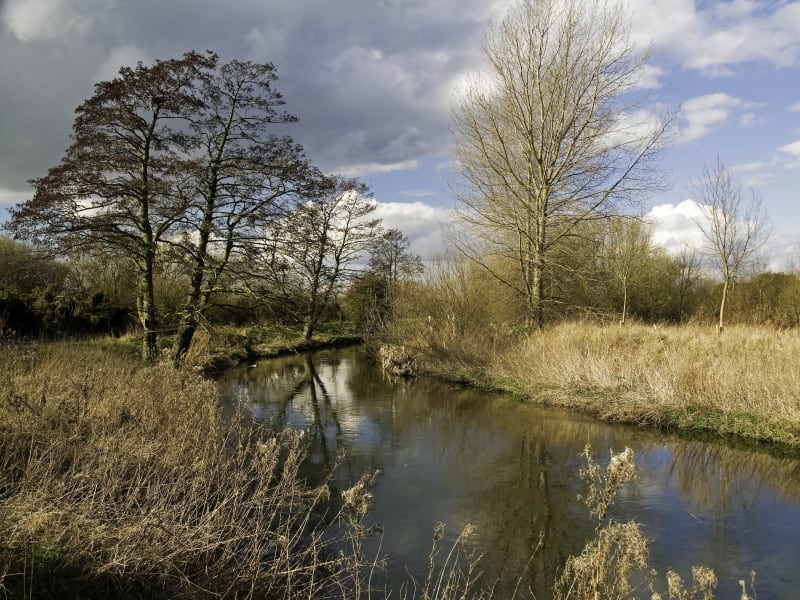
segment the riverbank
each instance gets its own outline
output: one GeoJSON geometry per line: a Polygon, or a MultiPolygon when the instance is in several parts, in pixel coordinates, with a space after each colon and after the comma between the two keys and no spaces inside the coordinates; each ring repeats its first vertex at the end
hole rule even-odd
{"type": "MultiPolygon", "coordinates": [[[[211,375],[242,364],[250,364],[258,360],[326,348],[338,347],[363,343],[363,337],[352,325],[345,323],[322,323],[311,339],[305,339],[303,326],[297,325],[243,326],[221,326],[197,331],[184,363],[192,369],[211,375]]],[[[103,337],[92,340],[91,345],[114,354],[137,360],[141,346],[141,338],[133,334],[115,338],[103,337]]],[[[173,338],[165,334],[159,341],[165,356],[169,356],[173,338]]]]}
{"type": "Polygon", "coordinates": [[[327,323],[321,325],[311,339],[306,339],[302,327],[285,325],[234,327],[218,327],[213,330],[201,332],[193,343],[193,347],[187,356],[187,362],[207,373],[215,373],[238,365],[251,363],[260,359],[269,358],[326,348],[330,348],[363,343],[363,337],[349,324],[335,324],[327,323]]]}
{"type": "Polygon", "coordinates": [[[800,353],[800,331],[751,326],[730,326],[720,335],[711,327],[692,325],[681,326],[607,325],[564,323],[524,335],[505,335],[498,330],[453,332],[429,326],[426,335],[409,336],[403,339],[406,349],[415,355],[420,371],[508,392],[532,402],[575,409],[606,420],[731,437],[772,445],[783,451],[800,455],[800,369],[796,360],[800,353]]]}
{"type": "MultiPolygon", "coordinates": [[[[107,597],[154,598],[347,597],[368,568],[354,549],[360,538],[360,515],[343,497],[339,514],[330,510],[328,485],[309,488],[298,471],[307,451],[303,433],[287,431],[277,434],[240,416],[223,418],[216,384],[190,369],[176,370],[167,362],[149,368],[126,356],[126,340],[116,340],[115,352],[89,342],[39,344],[5,343],[0,347],[0,596],[15,598],[107,597]]],[[[350,493],[356,500],[367,491],[364,485],[350,493]]]]}
{"type": "MultiPolygon", "coordinates": [[[[315,597],[352,598],[369,583],[381,557],[365,555],[359,545],[375,531],[362,523],[370,504],[371,471],[342,494],[327,485],[309,488],[298,469],[308,450],[307,435],[285,431],[276,435],[248,419],[222,417],[217,387],[192,369],[173,370],[168,360],[148,368],[126,355],[127,341],[118,339],[113,353],[94,343],[6,344],[0,349],[0,562],[0,592],[9,597],[61,598],[66,597],[187,598],[315,597]]],[[[432,578],[429,572],[423,598],[489,598],[488,592],[466,589],[479,581],[469,576],[474,563],[448,562],[455,548],[432,578]],[[449,582],[440,595],[427,595],[428,582],[449,582]]],[[[389,597],[391,591],[379,588],[372,597],[389,597]]],[[[595,563],[607,565],[602,555],[595,563]]]]}

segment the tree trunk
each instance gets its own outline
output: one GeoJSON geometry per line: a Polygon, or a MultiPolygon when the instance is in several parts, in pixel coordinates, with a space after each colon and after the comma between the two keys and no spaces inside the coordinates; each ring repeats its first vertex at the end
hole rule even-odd
{"type": "Polygon", "coordinates": [[[148,264],[142,276],[141,291],[138,306],[139,317],[143,330],[142,358],[146,363],[150,364],[154,363],[158,355],[157,336],[157,318],[155,308],[153,276],[152,264],[148,264]]]}
{"type": "Polygon", "coordinates": [[[628,298],[628,293],[627,278],[623,278],[623,305],[622,310],[621,325],[624,325],[626,321],[627,304],[628,298]]]}
{"type": "Polygon", "coordinates": [[[535,259],[532,271],[531,302],[531,325],[537,329],[541,330],[544,326],[544,315],[543,306],[544,298],[543,275],[543,261],[535,259]]]}
{"type": "Polygon", "coordinates": [[[722,334],[724,323],[724,314],[726,303],[729,285],[729,278],[725,276],[724,280],[721,300],[719,314],[718,331],[722,334]]]}
{"type": "Polygon", "coordinates": [[[176,369],[180,367],[190,347],[192,340],[197,328],[198,322],[193,312],[192,314],[184,317],[181,322],[178,335],[176,338],[173,350],[173,364],[176,369]]]}
{"type": "MultiPolygon", "coordinates": [[[[202,224],[196,263],[193,271],[190,290],[185,304],[178,335],[173,346],[173,365],[178,369],[188,351],[198,324],[197,311],[201,310],[202,292],[202,287],[206,264],[205,260],[210,232],[210,222],[202,224]]],[[[205,214],[210,215],[210,209],[205,214]]]]}
{"type": "Polygon", "coordinates": [[[543,204],[540,199],[537,209],[536,236],[533,246],[532,285],[532,311],[533,325],[541,331],[544,327],[544,284],[545,256],[546,216],[543,208],[543,204]]]}

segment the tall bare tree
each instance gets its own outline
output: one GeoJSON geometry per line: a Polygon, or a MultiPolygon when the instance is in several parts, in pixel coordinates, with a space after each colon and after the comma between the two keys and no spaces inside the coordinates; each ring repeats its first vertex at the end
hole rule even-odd
{"type": "Polygon", "coordinates": [[[496,274],[498,279],[519,292],[527,301],[529,324],[542,328],[544,321],[544,280],[552,248],[567,236],[574,235],[579,223],[615,212],[623,203],[632,202],[661,184],[654,162],[665,143],[671,120],[670,115],[644,119],[634,93],[640,84],[647,57],[637,53],[629,40],[630,24],[621,8],[598,0],[520,0],[498,26],[490,28],[482,46],[489,72],[476,80],[454,104],[452,112],[459,172],[455,190],[461,202],[460,218],[469,226],[480,249],[464,248],[487,267],[491,253],[513,259],[518,265],[519,277],[512,279],[496,274]]]}
{"type": "Polygon", "coordinates": [[[730,289],[745,265],[754,258],[767,241],[770,233],[770,226],[758,192],[754,189],[745,190],[740,180],[732,174],[718,156],[715,165],[705,165],[702,169],[701,177],[692,184],[691,189],[695,201],[700,205],[701,217],[696,221],[705,238],[708,253],[717,267],[722,278],[722,289],[719,308],[718,330],[723,332],[726,303],[730,289]]]}
{"type": "Polygon", "coordinates": [[[306,161],[301,147],[289,137],[274,134],[275,125],[295,122],[295,118],[282,110],[283,98],[273,85],[277,78],[273,64],[232,61],[205,75],[200,85],[203,106],[192,115],[190,135],[198,149],[193,161],[192,186],[183,192],[189,195],[188,208],[180,222],[185,235],[169,240],[181,249],[180,256],[191,266],[190,289],[182,311],[180,328],[173,349],[173,360],[178,366],[188,350],[201,316],[220,287],[221,279],[231,259],[265,224],[277,219],[291,208],[298,195],[322,180],[321,175],[306,161]]]}

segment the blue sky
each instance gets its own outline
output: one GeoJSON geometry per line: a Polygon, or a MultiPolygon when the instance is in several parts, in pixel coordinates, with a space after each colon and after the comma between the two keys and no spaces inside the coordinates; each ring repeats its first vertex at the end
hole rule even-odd
{"type": "MultiPolygon", "coordinates": [[[[454,90],[482,67],[479,43],[489,21],[501,19],[511,0],[219,0],[5,0],[0,6],[0,217],[6,217],[4,208],[31,195],[26,180],[40,176],[57,163],[69,141],[74,108],[92,93],[93,82],[112,77],[121,65],[177,56],[190,49],[214,49],[225,61],[234,58],[274,62],[288,110],[301,120],[290,131],[321,169],[359,177],[371,186],[386,223],[403,229],[423,256],[441,246],[440,226],[448,220],[445,209],[454,204],[446,186],[450,158],[449,107],[454,90]]],[[[651,110],[663,105],[680,107],[677,137],[663,158],[672,186],[668,192],[647,200],[646,208],[656,220],[658,239],[671,248],[693,237],[688,182],[718,156],[748,185],[757,186],[774,225],[767,263],[783,267],[800,255],[800,1],[774,0],[697,1],[693,0],[622,0],[632,21],[632,38],[640,47],[653,46],[648,92],[651,110]]]]}

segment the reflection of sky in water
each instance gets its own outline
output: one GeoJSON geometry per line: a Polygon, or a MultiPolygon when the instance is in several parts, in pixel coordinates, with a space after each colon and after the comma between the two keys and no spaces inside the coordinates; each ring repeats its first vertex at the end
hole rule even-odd
{"type": "Polygon", "coordinates": [[[547,411],[503,398],[424,379],[413,383],[389,383],[357,350],[317,353],[310,361],[301,356],[261,363],[257,368],[233,371],[221,383],[228,398],[239,398],[245,412],[258,420],[310,431],[312,464],[323,465],[343,449],[345,453],[333,484],[346,488],[368,468],[381,468],[369,520],[384,525],[382,548],[389,556],[390,580],[395,588],[408,578],[406,570],[419,578],[424,575],[433,527],[438,520],[448,524],[447,541],[451,541],[468,521],[477,526],[486,572],[502,577],[500,598],[510,576],[520,573],[542,531],[546,534],[544,552],[530,566],[531,585],[538,597],[548,597],[555,565],[561,565],[568,554],[578,553],[594,528],[576,494],[585,491],[576,473],[583,464],[580,454],[588,440],[599,463],[607,462],[609,447],[621,452],[627,444],[637,452],[638,479],[622,491],[610,514],[617,520],[637,519],[651,540],[651,563],[662,575],[671,566],[690,582],[692,565],[713,566],[720,580],[716,598],[739,597],[738,578],[748,579],[751,568],[758,571],[758,599],[794,597],[800,581],[800,476],[797,463],[737,449],[680,439],[632,427],[613,426],[563,412],[547,411]]]}

